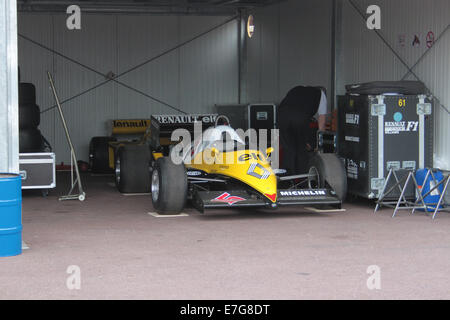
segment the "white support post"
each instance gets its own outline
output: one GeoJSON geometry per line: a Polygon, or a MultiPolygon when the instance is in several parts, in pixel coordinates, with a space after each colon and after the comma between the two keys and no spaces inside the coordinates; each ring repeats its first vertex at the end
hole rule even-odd
{"type": "Polygon", "coordinates": [[[17,46],[17,7],[16,0],[5,0],[0,2],[0,104],[0,172],[19,173],[19,137],[18,114],[18,53],[17,46]]]}

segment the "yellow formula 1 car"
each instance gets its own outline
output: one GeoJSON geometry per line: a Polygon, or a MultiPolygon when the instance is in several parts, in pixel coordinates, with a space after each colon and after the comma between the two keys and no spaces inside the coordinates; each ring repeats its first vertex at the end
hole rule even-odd
{"type": "MultiPolygon", "coordinates": [[[[254,149],[249,149],[234,129],[227,125],[219,125],[208,127],[200,136],[183,148],[172,148],[171,152],[165,156],[157,149],[161,147],[154,144],[152,151],[154,158],[151,168],[151,191],[153,206],[159,214],[176,214],[182,211],[188,201],[202,213],[206,209],[220,208],[257,207],[277,208],[281,206],[308,206],[324,205],[340,207],[346,193],[346,176],[343,164],[334,154],[317,154],[312,158],[309,173],[292,176],[280,176],[284,170],[272,170],[269,157],[274,148],[269,148],[264,152],[254,149]]],[[[152,118],[152,136],[157,137],[162,124],[152,118]]]]}

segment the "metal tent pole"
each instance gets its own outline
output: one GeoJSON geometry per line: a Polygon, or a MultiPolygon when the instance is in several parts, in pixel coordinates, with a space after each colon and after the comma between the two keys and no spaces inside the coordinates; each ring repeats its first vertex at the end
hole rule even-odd
{"type": "Polygon", "coordinates": [[[59,200],[76,200],[85,201],[85,193],[83,189],[76,156],[74,148],[72,143],[67,125],[60,103],[54,84],[54,82],[50,72],[47,71],[48,78],[50,83],[51,87],[60,116],[65,132],[66,136],[71,152],[71,188],[68,195],[60,197],[59,200]],[[76,184],[78,184],[78,189],[79,193],[76,195],[72,195],[72,192],[76,184]],[[73,167],[75,167],[76,181],[73,180],[73,167]]]}

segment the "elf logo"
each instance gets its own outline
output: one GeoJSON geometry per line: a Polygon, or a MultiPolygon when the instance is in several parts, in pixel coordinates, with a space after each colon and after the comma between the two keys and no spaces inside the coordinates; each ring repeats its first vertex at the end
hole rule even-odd
{"type": "Polygon", "coordinates": [[[238,158],[239,162],[246,162],[250,160],[265,161],[267,161],[263,155],[258,153],[253,153],[249,154],[243,154],[238,158]]]}
{"type": "Polygon", "coordinates": [[[241,201],[245,201],[246,199],[241,197],[235,196],[231,196],[229,193],[225,192],[216,198],[211,201],[214,202],[219,202],[226,203],[231,206],[232,205],[236,203],[241,201]]]}

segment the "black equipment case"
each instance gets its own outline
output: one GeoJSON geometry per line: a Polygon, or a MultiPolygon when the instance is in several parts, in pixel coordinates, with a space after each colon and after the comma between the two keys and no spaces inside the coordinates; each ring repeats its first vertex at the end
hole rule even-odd
{"type": "Polygon", "coordinates": [[[227,105],[216,105],[215,107],[218,114],[227,116],[230,120],[232,128],[241,129],[245,131],[250,128],[257,130],[262,129],[266,129],[269,131],[276,128],[276,105],[272,103],[255,103],[251,104],[241,104],[235,105],[231,104],[227,105]]]}
{"type": "MultiPolygon", "coordinates": [[[[241,129],[245,131],[249,129],[254,129],[257,131],[263,129],[267,130],[267,138],[268,146],[270,146],[272,141],[271,130],[277,128],[277,121],[276,116],[277,108],[274,103],[254,103],[250,104],[230,105],[215,105],[218,114],[224,115],[228,117],[231,123],[231,126],[235,129],[241,129]]],[[[259,133],[257,136],[257,142],[259,146],[259,133]]],[[[278,137],[274,137],[275,140],[278,137]]]]}
{"type": "Polygon", "coordinates": [[[230,125],[235,129],[241,129],[245,131],[248,129],[248,124],[249,120],[248,115],[248,104],[228,104],[226,105],[215,105],[215,111],[220,115],[224,115],[228,117],[230,121],[230,125]]]}
{"type": "Polygon", "coordinates": [[[20,174],[22,177],[22,189],[51,189],[56,187],[55,155],[54,153],[21,153],[19,156],[19,164],[20,174]]]}
{"type": "MultiPolygon", "coordinates": [[[[404,95],[398,86],[391,90],[384,88],[385,92],[392,91],[396,94],[383,94],[375,95],[354,93],[338,97],[338,155],[344,159],[348,180],[348,193],[370,199],[377,199],[382,191],[388,173],[391,168],[396,170],[400,180],[409,170],[429,167],[433,167],[433,111],[432,97],[426,94],[404,95]]],[[[401,193],[396,187],[387,199],[397,199],[401,193]]],[[[407,198],[414,198],[415,194],[413,186],[406,193],[407,198]]],[[[371,92],[367,84],[364,85],[364,93],[371,92]]],[[[379,91],[379,85],[374,92],[379,91]]]]}

